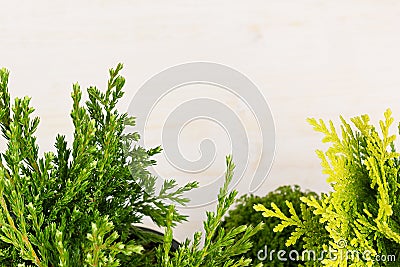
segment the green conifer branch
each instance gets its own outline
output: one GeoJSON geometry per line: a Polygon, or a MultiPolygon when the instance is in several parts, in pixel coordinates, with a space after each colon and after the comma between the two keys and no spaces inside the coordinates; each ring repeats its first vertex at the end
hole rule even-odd
{"type": "MultiPolygon", "coordinates": [[[[70,147],[63,135],[58,135],[55,144],[56,153],[45,152],[41,158],[38,154],[39,148],[36,142],[35,132],[39,124],[39,118],[32,117],[34,110],[30,105],[30,98],[16,98],[12,106],[8,89],[9,71],[0,69],[0,128],[7,145],[6,151],[0,153],[0,262],[0,266],[86,266],[109,266],[128,266],[141,250],[133,234],[135,230],[133,224],[141,221],[144,216],[148,216],[159,225],[165,225],[165,217],[168,212],[167,200],[183,204],[187,201],[182,195],[198,185],[192,182],[180,188],[174,181],[168,182],[162,194],[149,195],[145,193],[154,190],[156,177],[152,176],[146,168],[156,163],[151,157],[162,150],[157,148],[147,150],[137,145],[139,138],[137,133],[124,134],[125,127],[134,125],[134,120],[125,113],[119,113],[117,109],[118,100],[123,96],[122,89],[126,80],[119,74],[123,64],[118,64],[116,68],[109,71],[110,77],[107,84],[107,89],[103,93],[95,87],[88,88],[89,100],[82,104],[82,92],[78,84],[73,84],[71,117],[74,127],[74,138],[70,147]],[[134,144],[132,149],[125,144],[134,144]]],[[[184,220],[186,216],[180,215],[174,208],[172,224],[184,220]]]]}
{"type": "MultiPolygon", "coordinates": [[[[192,267],[212,267],[249,266],[251,263],[251,259],[240,258],[239,260],[234,260],[233,257],[246,253],[251,247],[250,237],[260,231],[263,226],[262,222],[255,227],[249,226],[239,226],[227,232],[221,227],[221,222],[223,217],[234,202],[237,191],[228,192],[228,186],[232,179],[233,175],[234,165],[230,156],[226,157],[227,170],[225,176],[225,182],[218,195],[218,202],[216,212],[207,212],[207,218],[204,222],[205,238],[203,247],[199,246],[202,236],[201,232],[195,233],[192,241],[186,240],[179,249],[170,256],[169,255],[172,239],[172,234],[171,215],[173,207],[170,208],[164,238],[164,245],[158,249],[159,267],[175,267],[179,266],[192,267]]],[[[257,267],[263,266],[258,264],[257,267]]]]}

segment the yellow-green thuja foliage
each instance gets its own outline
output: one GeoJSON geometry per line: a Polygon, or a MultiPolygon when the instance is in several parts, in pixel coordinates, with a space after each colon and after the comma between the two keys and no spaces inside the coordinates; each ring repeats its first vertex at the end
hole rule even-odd
{"type": "MultiPolygon", "coordinates": [[[[323,194],[320,200],[310,197],[302,197],[301,201],[306,205],[308,210],[312,211],[312,216],[317,216],[322,227],[326,229],[329,238],[320,241],[323,249],[317,252],[317,260],[309,262],[308,266],[400,266],[400,190],[400,163],[399,154],[395,149],[395,143],[396,135],[392,134],[391,127],[394,121],[390,109],[384,113],[384,118],[376,128],[370,123],[370,119],[367,115],[351,118],[351,125],[341,116],[340,132],[336,128],[331,120],[327,125],[323,120],[309,119],[308,121],[316,131],[324,134],[323,143],[330,143],[330,147],[324,152],[317,149],[317,154],[322,162],[323,173],[328,175],[327,181],[333,189],[329,194],[323,194]]],[[[287,243],[289,245],[306,236],[309,230],[306,223],[311,217],[300,220],[291,203],[287,202],[290,214],[286,215],[275,204],[268,209],[261,205],[254,205],[255,210],[263,212],[264,217],[276,217],[281,219],[281,223],[273,230],[280,231],[287,227],[292,227],[293,231],[287,243]]],[[[305,247],[314,240],[307,238],[305,247]]]]}

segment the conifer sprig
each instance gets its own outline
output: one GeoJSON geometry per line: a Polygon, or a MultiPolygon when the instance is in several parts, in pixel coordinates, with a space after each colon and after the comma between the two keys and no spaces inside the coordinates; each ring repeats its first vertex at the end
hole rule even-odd
{"type": "MultiPolygon", "coordinates": [[[[225,182],[218,195],[218,202],[216,212],[207,212],[207,218],[204,222],[205,239],[203,248],[201,245],[202,232],[195,233],[192,242],[188,239],[169,257],[172,238],[172,234],[171,213],[174,209],[171,205],[164,237],[164,245],[158,249],[159,267],[174,267],[178,266],[193,267],[213,267],[250,266],[252,260],[241,257],[238,261],[232,257],[246,253],[251,247],[250,237],[254,235],[262,229],[264,223],[259,223],[256,227],[242,225],[227,232],[220,226],[223,217],[233,203],[237,194],[235,190],[229,192],[228,188],[233,176],[234,165],[230,156],[226,158],[227,168],[225,178],[225,182]]],[[[257,267],[263,266],[258,264],[257,267]]]]}

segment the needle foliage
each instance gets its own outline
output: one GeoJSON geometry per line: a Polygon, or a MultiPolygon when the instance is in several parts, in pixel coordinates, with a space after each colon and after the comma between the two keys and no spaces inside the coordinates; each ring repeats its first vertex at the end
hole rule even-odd
{"type": "Polygon", "coordinates": [[[71,117],[74,127],[73,142],[68,144],[64,135],[57,135],[55,142],[55,152],[45,152],[40,156],[35,134],[39,124],[39,118],[33,116],[34,110],[28,97],[11,99],[8,87],[9,72],[5,69],[0,69],[0,126],[6,149],[0,152],[0,266],[37,266],[41,267],[62,266],[72,267],[83,266],[101,267],[110,266],[140,266],[135,264],[145,253],[141,245],[147,238],[136,239],[134,234],[137,230],[132,224],[141,222],[143,216],[148,216],[159,226],[171,226],[186,219],[166,202],[168,201],[184,204],[189,200],[182,197],[183,193],[197,186],[197,183],[191,183],[179,188],[173,180],[165,182],[162,190],[151,195],[144,193],[154,191],[155,179],[146,168],[156,163],[152,158],[161,148],[146,149],[138,145],[139,135],[135,133],[124,133],[125,126],[134,126],[134,119],[125,113],[119,113],[116,107],[118,101],[123,95],[124,78],[119,75],[123,65],[119,64],[116,68],[109,71],[110,78],[104,93],[95,87],[87,88],[88,101],[82,102],[82,90],[78,84],[73,84],[71,117]],[[168,215],[169,221],[164,220],[168,215]]]}

